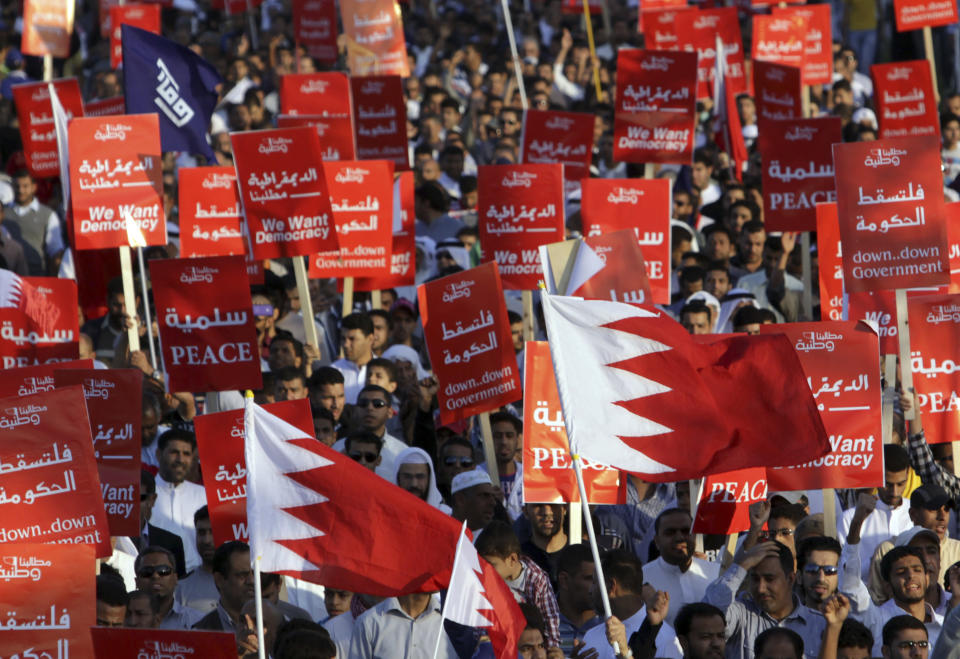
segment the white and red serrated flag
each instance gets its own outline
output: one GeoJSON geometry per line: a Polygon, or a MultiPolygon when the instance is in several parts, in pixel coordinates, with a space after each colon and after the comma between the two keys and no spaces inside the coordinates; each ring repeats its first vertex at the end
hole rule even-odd
{"type": "Polygon", "coordinates": [[[30,325],[30,329],[36,329],[46,334],[51,333],[60,316],[61,312],[57,305],[49,300],[32,284],[24,278],[9,270],[0,269],[0,309],[4,308],[17,310],[26,318],[30,325]]]}
{"type": "Polygon", "coordinates": [[[735,165],[735,174],[738,180],[742,180],[743,172],[747,162],[748,156],[742,133],[742,129],[736,99],[726,81],[726,56],[719,33],[716,37],[716,69],[714,82],[715,134],[715,138],[720,147],[730,155],[735,165]]]}
{"type": "Polygon", "coordinates": [[[774,467],[805,463],[829,452],[828,439],[795,349],[784,336],[732,336],[707,345],[696,343],[679,323],[652,307],[602,300],[589,300],[545,294],[541,296],[559,393],[572,453],[633,473],[653,482],[671,482],[756,466],[774,467]]]}

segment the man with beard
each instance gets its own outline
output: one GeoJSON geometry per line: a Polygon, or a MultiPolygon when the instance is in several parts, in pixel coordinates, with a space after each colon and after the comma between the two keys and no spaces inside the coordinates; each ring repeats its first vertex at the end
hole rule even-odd
{"type": "Polygon", "coordinates": [[[400,487],[449,515],[452,510],[442,502],[442,498],[436,484],[432,461],[423,449],[415,447],[410,447],[401,452],[396,458],[396,471],[393,482],[400,487]]]}
{"type": "Polygon", "coordinates": [[[801,581],[801,595],[806,606],[815,611],[820,611],[824,603],[837,592],[839,581],[839,565],[842,549],[838,541],[830,537],[815,536],[804,540],[800,545],[797,555],[797,568],[801,581]]]}
{"type": "Polygon", "coordinates": [[[564,652],[564,656],[570,656],[576,647],[582,643],[586,632],[602,622],[593,607],[591,596],[591,590],[594,579],[595,567],[589,547],[585,544],[569,544],[559,551],[556,560],[556,594],[559,610],[559,623],[560,649],[564,652]]]}
{"type": "Polygon", "coordinates": [[[563,504],[532,503],[524,505],[524,514],[530,524],[531,530],[531,537],[522,544],[522,552],[541,567],[549,575],[554,575],[556,571],[556,562],[558,553],[567,545],[567,535],[563,528],[564,524],[565,510],[563,504]]]}
{"type": "Polygon", "coordinates": [[[701,602],[695,602],[681,607],[674,618],[676,634],[682,648],[684,659],[722,659],[726,650],[725,630],[726,624],[724,616],[721,610],[709,604],[701,602]]]}
{"type": "Polygon", "coordinates": [[[661,513],[655,520],[655,530],[654,543],[660,554],[658,558],[644,566],[645,581],[658,590],[668,592],[670,599],[670,606],[666,618],[669,623],[673,624],[679,611],[685,604],[702,601],[707,586],[719,577],[719,565],[693,556],[692,518],[687,510],[679,508],[672,508],[661,513]]]}
{"type": "Polygon", "coordinates": [[[219,596],[213,575],[212,564],[216,547],[214,541],[208,507],[204,506],[195,513],[194,518],[196,530],[196,548],[202,559],[201,565],[190,573],[187,577],[178,583],[175,594],[177,601],[183,605],[194,609],[204,614],[214,610],[219,596]]]}
{"type": "Polygon", "coordinates": [[[213,557],[212,566],[216,586],[220,595],[216,608],[194,625],[193,629],[212,631],[227,631],[234,632],[243,627],[244,621],[240,617],[244,604],[254,596],[254,573],[251,567],[249,546],[245,542],[229,541],[217,548],[213,557]]]}
{"type": "MultiPolygon", "coordinates": [[[[379,386],[370,384],[362,387],[356,399],[356,420],[359,425],[355,429],[371,433],[381,440],[382,444],[380,452],[381,460],[374,471],[383,478],[395,483],[396,469],[396,458],[408,447],[405,443],[389,434],[386,428],[387,422],[393,415],[393,410],[391,406],[391,394],[379,386]]],[[[333,449],[343,452],[346,447],[346,440],[339,440],[333,445],[333,449]]]]}

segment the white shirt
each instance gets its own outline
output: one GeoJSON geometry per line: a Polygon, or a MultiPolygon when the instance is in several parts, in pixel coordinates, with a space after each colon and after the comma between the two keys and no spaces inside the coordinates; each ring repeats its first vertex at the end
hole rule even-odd
{"type": "Polygon", "coordinates": [[[322,625],[328,632],[337,650],[337,655],[338,659],[345,659],[350,656],[349,653],[350,643],[356,622],[350,610],[327,621],[322,625]]]}
{"type": "Polygon", "coordinates": [[[702,601],[708,585],[719,577],[719,564],[694,557],[689,568],[684,573],[678,567],[665,562],[662,556],[643,566],[643,576],[645,581],[660,591],[666,591],[669,595],[670,603],[666,621],[672,625],[677,613],[684,604],[702,601]]]}
{"type": "Polygon", "coordinates": [[[343,357],[332,363],[331,366],[341,372],[344,377],[345,402],[351,404],[355,404],[360,391],[366,383],[366,365],[359,367],[353,362],[343,357]]]}
{"type": "Polygon", "coordinates": [[[386,599],[357,618],[350,644],[349,659],[423,659],[442,658],[457,659],[457,653],[445,633],[441,635],[438,652],[434,654],[437,639],[442,629],[441,607],[438,595],[433,595],[426,611],[414,620],[401,607],[396,596],[386,599]]]}
{"type": "MultiPolygon", "coordinates": [[[[383,444],[380,455],[381,457],[381,463],[375,468],[375,473],[390,482],[395,483],[396,466],[395,462],[400,453],[410,447],[407,444],[385,432],[383,436],[383,444]]],[[[340,439],[332,445],[333,450],[340,452],[345,454],[345,439],[340,439]]]]}
{"type": "MultiPolygon", "coordinates": [[[[878,499],[875,510],[863,522],[860,533],[860,547],[861,579],[867,584],[869,577],[870,561],[878,545],[912,527],[913,523],[909,516],[909,504],[903,502],[897,509],[892,509],[882,501],[878,499]]],[[[844,512],[839,524],[839,539],[844,544],[856,509],[852,508],[844,512]]]]}
{"type": "MultiPolygon", "coordinates": [[[[656,638],[656,657],[670,659],[682,659],[683,652],[672,626],[665,621],[659,631],[656,638]]],[[[606,637],[606,626],[602,624],[594,627],[587,631],[583,639],[585,651],[596,650],[600,659],[615,659],[612,647],[606,637]]],[[[626,638],[629,640],[633,633],[638,631],[646,617],[646,610],[644,605],[632,616],[622,621],[625,627],[626,638]]],[[[620,648],[621,652],[625,652],[626,648],[620,648]]]]}
{"type": "MultiPolygon", "coordinates": [[[[909,615],[909,613],[897,605],[894,600],[891,599],[879,606],[871,606],[866,612],[855,617],[872,630],[874,637],[874,644],[872,656],[881,657],[882,637],[883,625],[892,618],[901,615],[909,615]]],[[[924,622],[928,635],[928,640],[931,647],[935,645],[943,624],[944,617],[933,609],[929,603],[925,603],[926,612],[930,620],[924,622]]]]}
{"type": "Polygon", "coordinates": [[[207,504],[204,488],[199,485],[186,481],[177,486],[166,481],[158,474],[156,478],[156,490],[157,498],[151,514],[150,523],[157,527],[179,535],[183,542],[186,571],[191,572],[203,563],[196,547],[196,534],[194,522],[194,512],[207,504]]]}

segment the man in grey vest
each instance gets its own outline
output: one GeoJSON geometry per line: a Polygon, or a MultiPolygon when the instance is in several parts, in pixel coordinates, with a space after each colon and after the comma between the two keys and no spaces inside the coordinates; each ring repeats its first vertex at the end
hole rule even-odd
{"type": "Polygon", "coordinates": [[[15,172],[13,177],[14,189],[14,203],[5,209],[4,214],[3,226],[23,248],[26,258],[30,276],[55,275],[59,267],[61,255],[65,247],[60,219],[53,209],[40,203],[35,194],[37,185],[26,169],[15,172]]]}

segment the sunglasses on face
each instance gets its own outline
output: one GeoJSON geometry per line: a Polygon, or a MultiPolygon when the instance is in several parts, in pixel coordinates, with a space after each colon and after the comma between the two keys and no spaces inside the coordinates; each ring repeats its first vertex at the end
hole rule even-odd
{"type": "Polygon", "coordinates": [[[929,641],[925,640],[921,640],[917,641],[910,640],[908,641],[902,641],[896,644],[899,649],[904,650],[913,649],[914,647],[922,649],[925,649],[929,647],[929,641]]]}
{"type": "Polygon", "coordinates": [[[355,461],[359,462],[363,462],[372,463],[376,461],[378,457],[377,453],[369,452],[350,452],[349,457],[355,461]]]}
{"type": "Polygon", "coordinates": [[[464,456],[463,457],[453,456],[446,456],[443,463],[447,466],[453,466],[458,464],[463,467],[471,467],[475,464],[473,458],[464,456]]]}
{"type": "Polygon", "coordinates": [[[819,573],[822,570],[826,576],[833,576],[838,574],[838,566],[828,565],[806,564],[803,571],[811,575],[819,573]]]}
{"type": "Polygon", "coordinates": [[[387,406],[387,402],[382,399],[358,398],[356,404],[357,407],[361,408],[365,408],[371,406],[376,409],[381,409],[387,406]]]}
{"type": "Polygon", "coordinates": [[[156,566],[148,566],[141,568],[138,574],[138,577],[147,579],[150,578],[156,574],[157,576],[164,577],[171,575],[173,571],[171,567],[163,565],[156,566]]]}
{"type": "Polygon", "coordinates": [[[785,528],[783,529],[771,530],[765,531],[760,534],[760,537],[766,538],[788,537],[794,535],[794,529],[785,528]]]}

